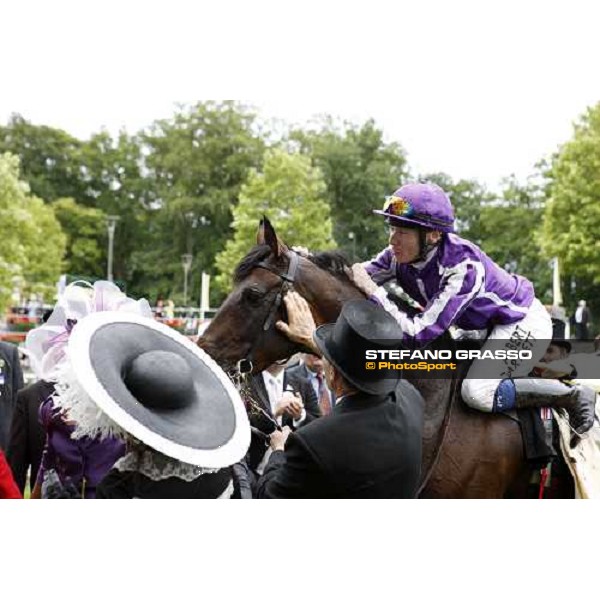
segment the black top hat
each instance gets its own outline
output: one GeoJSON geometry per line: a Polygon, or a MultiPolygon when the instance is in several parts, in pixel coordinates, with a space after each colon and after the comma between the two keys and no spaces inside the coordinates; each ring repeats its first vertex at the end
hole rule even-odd
{"type": "Polygon", "coordinates": [[[247,415],[239,394],[224,372],[207,354],[178,332],[154,320],[127,313],[106,311],[91,314],[78,322],[71,334],[67,349],[71,387],[80,393],[58,397],[59,404],[67,410],[76,424],[77,435],[90,435],[94,429],[94,414],[89,407],[96,405],[102,412],[95,411],[97,420],[104,419],[161,453],[186,463],[208,468],[219,468],[231,465],[243,457],[249,445],[250,433],[247,415]]]}
{"type": "Polygon", "coordinates": [[[336,322],[320,326],[314,333],[314,341],[327,360],[356,388],[369,394],[380,395],[386,394],[394,390],[398,382],[400,371],[391,371],[366,368],[366,351],[398,349],[401,343],[402,331],[393,317],[380,307],[367,300],[356,300],[345,303],[336,322]]]}

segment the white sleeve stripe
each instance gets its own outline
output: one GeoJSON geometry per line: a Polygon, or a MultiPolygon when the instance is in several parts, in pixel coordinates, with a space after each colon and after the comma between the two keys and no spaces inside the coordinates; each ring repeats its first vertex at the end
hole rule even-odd
{"type": "Polygon", "coordinates": [[[452,298],[458,294],[462,287],[465,279],[467,275],[468,267],[471,266],[475,269],[475,281],[469,293],[465,295],[463,300],[456,308],[455,314],[479,291],[483,283],[484,275],[484,269],[481,263],[468,260],[457,265],[448,271],[451,277],[458,275],[456,279],[452,280],[450,285],[436,298],[431,306],[421,315],[414,319],[414,333],[408,333],[415,337],[421,332],[436,323],[439,317],[452,298]]]}
{"type": "Polygon", "coordinates": [[[509,300],[505,300],[501,299],[498,295],[492,292],[484,292],[479,295],[480,298],[485,298],[491,300],[495,304],[499,306],[503,306],[513,311],[522,313],[527,314],[529,310],[529,307],[519,306],[515,304],[509,300]]]}

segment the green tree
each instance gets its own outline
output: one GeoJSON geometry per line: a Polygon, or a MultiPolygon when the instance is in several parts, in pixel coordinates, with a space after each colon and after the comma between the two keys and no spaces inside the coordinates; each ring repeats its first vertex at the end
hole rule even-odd
{"type": "MultiPolygon", "coordinates": [[[[113,270],[115,278],[128,282],[128,291],[135,293],[144,293],[143,286],[144,270],[136,259],[137,252],[153,243],[149,236],[148,223],[156,198],[153,188],[153,181],[148,176],[145,169],[144,150],[140,136],[131,136],[123,132],[114,138],[104,131],[92,136],[82,147],[82,155],[85,166],[82,174],[86,183],[86,196],[77,202],[102,212],[95,215],[113,215],[119,217],[115,231],[113,270]]],[[[101,236],[95,225],[90,243],[102,248],[101,259],[93,271],[105,275],[107,239],[106,221],[102,220],[103,233],[101,236]]]]}
{"type": "Polygon", "coordinates": [[[552,277],[550,262],[541,253],[541,224],[544,210],[545,198],[543,189],[532,181],[525,185],[520,185],[513,176],[504,180],[502,197],[486,204],[482,207],[480,219],[480,228],[482,239],[481,248],[501,266],[511,272],[527,277],[534,285],[538,297],[545,303],[551,303],[552,277]]]}
{"type": "Polygon", "coordinates": [[[281,148],[267,151],[262,172],[253,170],[242,188],[238,204],[234,209],[233,223],[234,235],[227,243],[223,252],[218,255],[216,261],[219,272],[216,282],[220,290],[227,291],[231,286],[231,276],[237,264],[255,243],[258,224],[263,215],[267,216],[274,226],[279,237],[289,245],[300,245],[316,250],[330,249],[334,246],[329,206],[325,198],[326,187],[320,170],[312,166],[309,158],[299,154],[290,154],[281,148]]]}
{"type": "Polygon", "coordinates": [[[373,216],[372,210],[383,206],[384,198],[398,188],[407,176],[406,158],[403,150],[398,143],[384,143],[383,133],[371,119],[360,126],[347,123],[340,124],[330,117],[326,117],[312,130],[295,130],[290,135],[290,140],[298,145],[302,152],[307,153],[322,171],[327,187],[327,198],[331,207],[334,236],[338,247],[357,260],[365,260],[380,251],[387,243],[387,233],[380,219],[373,216]]]}
{"type": "Polygon", "coordinates": [[[28,185],[20,179],[18,157],[6,153],[0,156],[0,308],[4,309],[15,287],[19,287],[23,293],[33,292],[44,293],[47,298],[52,296],[61,271],[66,239],[52,210],[40,199],[30,194],[28,185]]]}
{"type": "Polygon", "coordinates": [[[0,153],[9,152],[19,157],[22,177],[27,181],[33,194],[48,202],[60,197],[71,197],[81,200],[85,195],[85,182],[82,178],[81,142],[62,130],[45,126],[34,125],[16,113],[9,120],[6,126],[0,126],[0,153]]]}
{"type": "Polygon", "coordinates": [[[171,296],[181,294],[183,277],[181,254],[191,253],[193,257],[190,291],[196,298],[201,270],[215,275],[214,261],[216,254],[223,249],[229,236],[233,209],[236,205],[241,186],[251,168],[260,168],[265,145],[257,130],[256,115],[251,111],[233,102],[206,102],[182,108],[169,119],[156,121],[142,136],[147,153],[147,161],[149,179],[156,194],[146,227],[152,239],[144,251],[134,253],[134,260],[145,273],[139,282],[153,294],[171,296]]]}
{"type": "Polygon", "coordinates": [[[487,191],[485,187],[476,181],[461,179],[455,182],[447,173],[431,173],[418,177],[422,181],[427,181],[439,185],[449,196],[455,211],[457,233],[466,239],[480,245],[483,241],[483,233],[481,227],[481,213],[483,207],[493,201],[494,195],[487,191]]]}
{"type": "Polygon", "coordinates": [[[563,290],[568,311],[574,311],[577,299],[585,298],[588,302],[594,315],[600,315],[600,298],[597,292],[600,281],[600,238],[598,234],[600,227],[600,102],[586,111],[575,124],[572,138],[560,148],[551,161],[546,175],[548,179],[547,201],[543,219],[542,247],[547,258],[559,256],[564,285],[563,290]]]}
{"type": "Polygon", "coordinates": [[[563,146],[554,158],[549,173],[549,198],[544,215],[543,230],[543,247],[547,256],[560,256],[565,270],[576,276],[589,279],[595,283],[600,283],[600,263],[598,259],[600,248],[600,239],[598,235],[600,228],[600,102],[584,114],[575,126],[573,138],[563,146]]]}
{"type": "Polygon", "coordinates": [[[71,198],[61,198],[50,204],[67,238],[67,249],[65,257],[65,269],[67,273],[95,279],[105,277],[106,273],[106,235],[105,215],[100,209],[79,205],[71,198]]]}

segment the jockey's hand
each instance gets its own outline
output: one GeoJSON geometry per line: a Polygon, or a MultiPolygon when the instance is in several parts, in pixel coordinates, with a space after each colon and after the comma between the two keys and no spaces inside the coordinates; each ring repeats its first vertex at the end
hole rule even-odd
{"type": "Polygon", "coordinates": [[[378,288],[377,284],[373,281],[362,264],[360,263],[354,263],[350,269],[345,269],[348,276],[357,288],[363,292],[368,297],[372,296],[378,288]]]}
{"type": "Polygon", "coordinates": [[[307,247],[299,246],[292,246],[292,250],[301,256],[306,258],[310,256],[311,254],[307,247]]]}
{"type": "Polygon", "coordinates": [[[284,300],[288,316],[288,323],[281,321],[277,321],[276,325],[277,329],[283,333],[292,341],[301,344],[319,356],[321,355],[313,340],[313,334],[316,328],[316,325],[308,304],[296,291],[290,291],[285,295],[284,300]]]}
{"type": "Polygon", "coordinates": [[[272,433],[270,437],[270,446],[274,451],[279,450],[284,450],[286,441],[290,434],[292,430],[286,425],[281,431],[277,430],[272,433]]]}

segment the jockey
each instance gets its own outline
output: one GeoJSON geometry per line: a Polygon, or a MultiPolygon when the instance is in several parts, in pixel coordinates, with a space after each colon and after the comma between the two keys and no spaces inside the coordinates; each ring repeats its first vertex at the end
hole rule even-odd
{"type": "Polygon", "coordinates": [[[595,395],[591,389],[581,386],[569,386],[559,381],[527,377],[533,365],[541,359],[552,336],[551,318],[535,295],[532,283],[523,277],[510,274],[496,264],[477,246],[454,233],[454,212],[448,196],[439,186],[427,183],[411,183],[403,186],[386,199],[383,209],[373,212],[385,217],[390,229],[389,238],[390,245],[370,261],[352,266],[354,283],[396,318],[403,331],[403,342],[406,347],[422,348],[453,326],[469,331],[486,330],[490,333],[482,350],[498,348],[499,340],[506,340],[506,349],[513,349],[525,340],[533,353],[531,360],[514,363],[508,368],[504,362],[497,360],[497,371],[490,375],[489,360],[483,373],[483,365],[475,360],[462,384],[462,397],[470,407],[487,412],[501,412],[516,408],[548,406],[567,409],[572,427],[580,434],[593,426],[595,395]],[[393,280],[424,308],[412,318],[398,308],[387,297],[383,287],[377,287],[393,280]]]}

